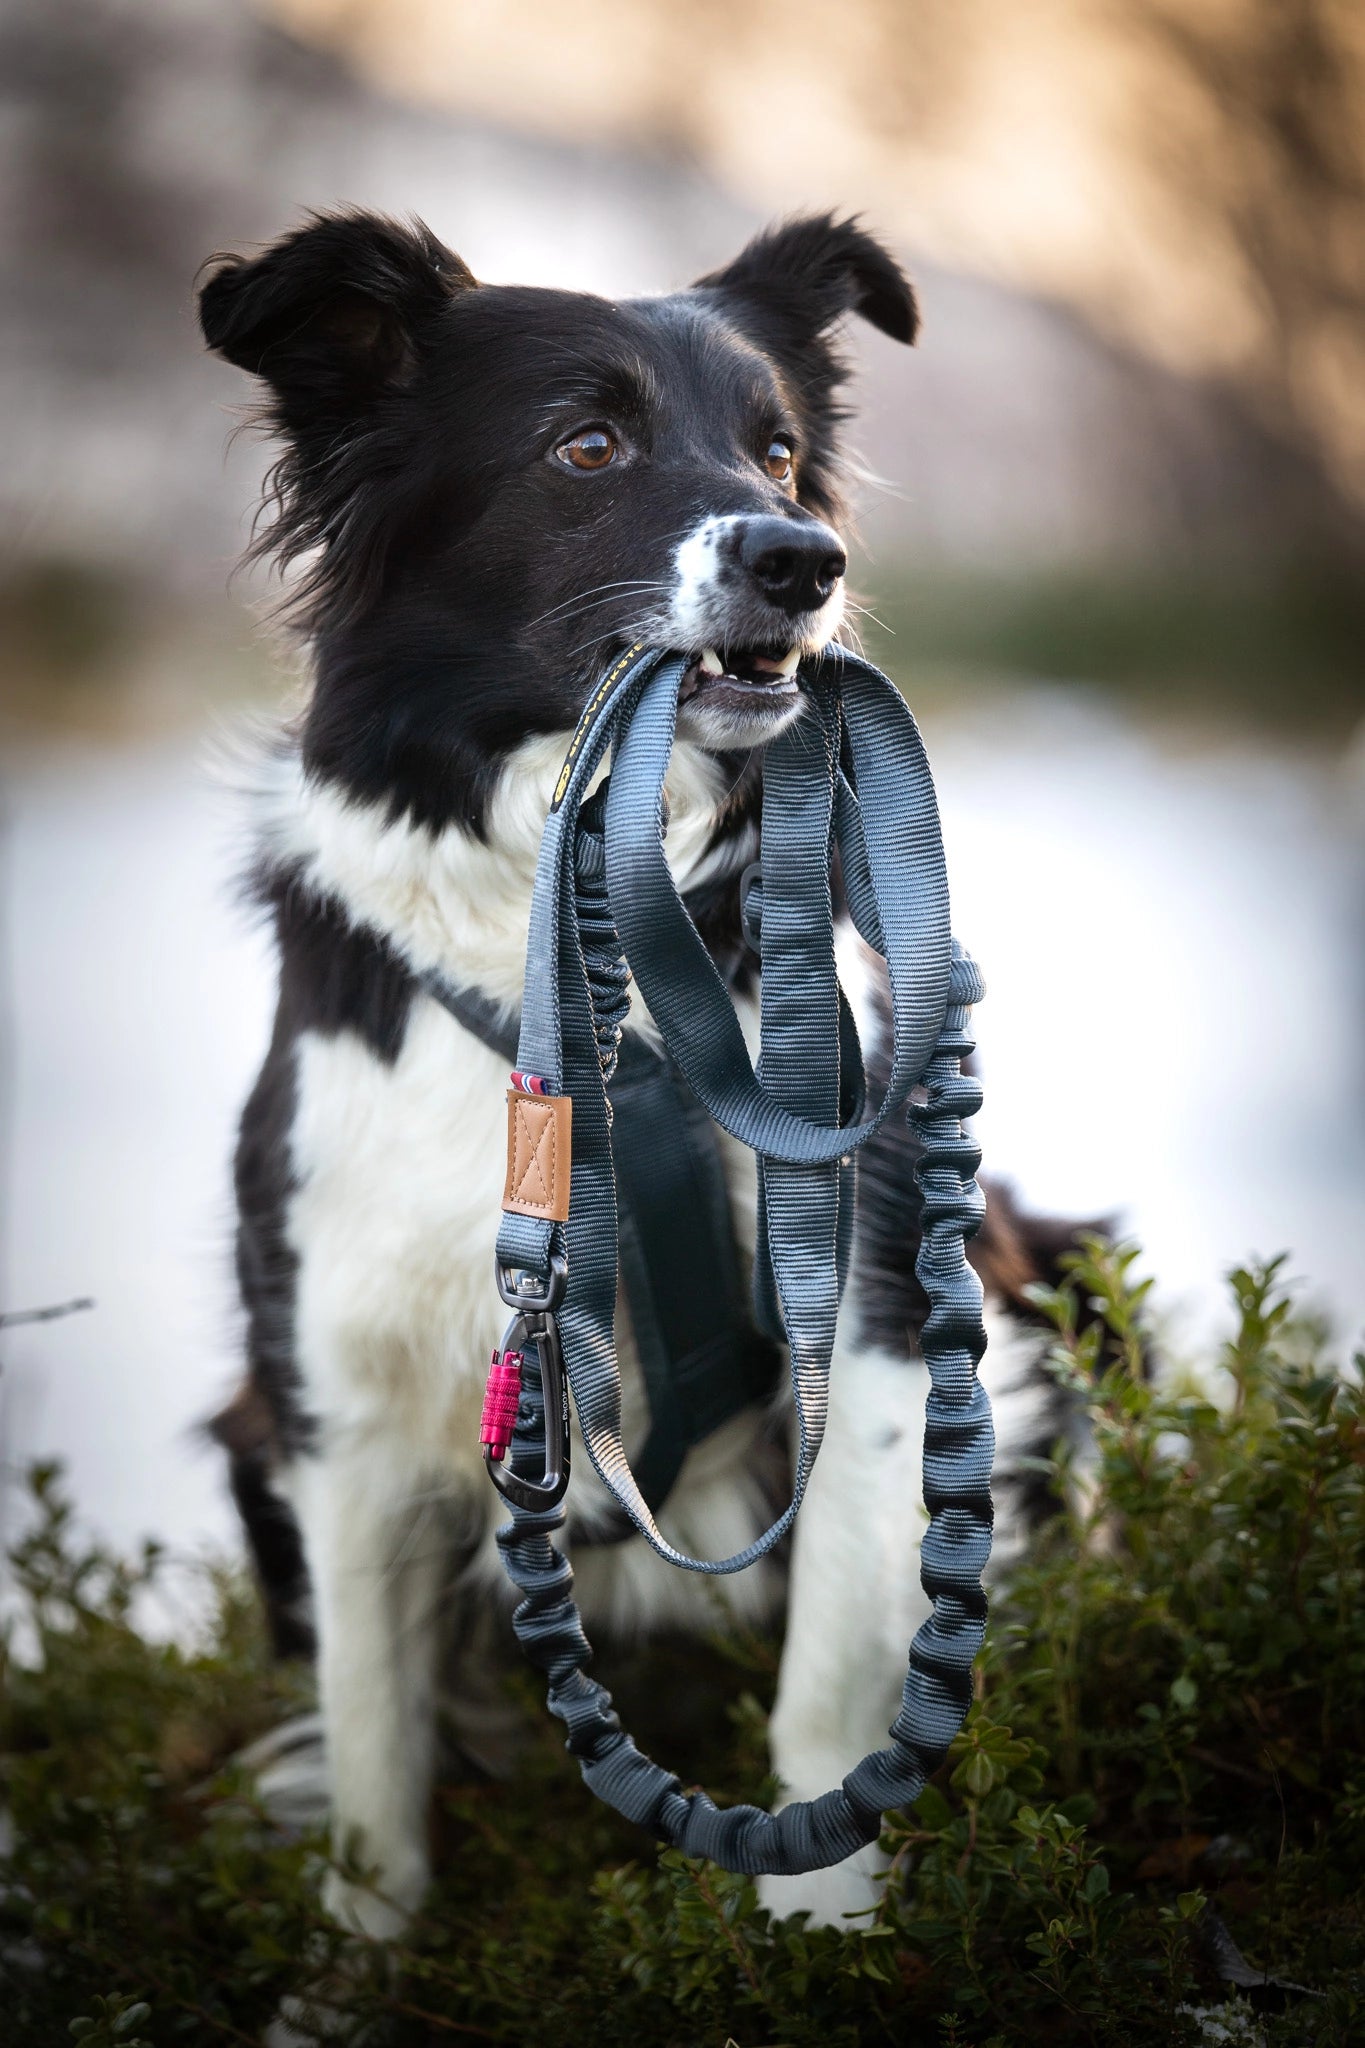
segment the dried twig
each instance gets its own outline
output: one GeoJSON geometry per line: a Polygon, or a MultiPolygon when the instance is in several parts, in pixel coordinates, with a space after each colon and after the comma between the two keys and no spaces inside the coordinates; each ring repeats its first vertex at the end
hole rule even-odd
{"type": "Polygon", "coordinates": [[[79,1297],[64,1303],[28,1309],[0,1313],[0,1329],[7,1329],[19,1326],[54,1321],[73,1314],[94,1309],[96,1304],[92,1297],[79,1297]]]}

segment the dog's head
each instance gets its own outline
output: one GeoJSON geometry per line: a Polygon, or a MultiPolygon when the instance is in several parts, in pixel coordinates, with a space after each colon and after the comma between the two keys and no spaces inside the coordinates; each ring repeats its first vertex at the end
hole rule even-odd
{"type": "Polygon", "coordinates": [[[313,766],[434,823],[460,814],[476,826],[489,773],[526,734],[571,726],[605,657],[636,639],[674,647],[695,657],[682,689],[684,730],[714,750],[763,742],[799,709],[796,659],[831,640],[843,617],[845,557],[836,435],[844,370],[830,334],[854,310],[898,341],[912,341],[918,321],[911,287],[886,250],[853,223],[822,217],[796,220],[754,240],[732,264],[673,296],[617,302],[565,291],[484,285],[424,228],[348,213],[316,219],[254,260],[222,259],[201,289],[200,314],[209,345],[268,385],[267,423],[283,440],[263,551],[310,559],[299,611],[318,648],[318,686],[305,740],[313,766]]]}

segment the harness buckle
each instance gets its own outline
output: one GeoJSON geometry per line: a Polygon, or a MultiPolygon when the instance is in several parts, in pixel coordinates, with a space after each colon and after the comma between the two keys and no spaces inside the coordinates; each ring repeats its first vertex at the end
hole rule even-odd
{"type": "MultiPolygon", "coordinates": [[[[490,1479],[501,1495],[514,1505],[533,1512],[556,1508],[567,1491],[570,1472],[570,1431],[566,1373],[558,1327],[550,1308],[520,1308],[509,1324],[499,1349],[494,1352],[485,1394],[480,1431],[482,1453],[490,1479]],[[525,1479],[509,1469],[505,1462],[521,1407],[526,1348],[535,1349],[544,1414],[544,1475],[538,1480],[525,1479]]],[[[563,1284],[561,1261],[560,1292],[563,1284]]]]}

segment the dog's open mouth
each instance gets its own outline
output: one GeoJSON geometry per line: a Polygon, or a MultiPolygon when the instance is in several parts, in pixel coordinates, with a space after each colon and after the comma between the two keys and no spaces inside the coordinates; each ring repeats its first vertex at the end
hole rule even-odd
{"type": "Polygon", "coordinates": [[[800,691],[796,673],[801,653],[796,647],[781,651],[770,649],[705,648],[685,673],[678,696],[680,705],[703,697],[708,710],[739,713],[748,718],[789,712],[800,691]]]}

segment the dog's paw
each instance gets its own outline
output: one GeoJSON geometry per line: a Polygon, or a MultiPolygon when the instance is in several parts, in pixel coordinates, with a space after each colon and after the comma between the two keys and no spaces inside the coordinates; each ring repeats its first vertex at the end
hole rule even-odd
{"type": "Polygon", "coordinates": [[[235,1754],[233,1763],[254,1777],[257,1797],[272,1822],[287,1834],[296,1835],[326,1824],[331,1793],[322,1716],[318,1711],[290,1718],[235,1754]]]}
{"type": "Polygon", "coordinates": [[[346,2048],[360,2048],[362,2037],[357,2023],[348,2016],[337,2001],[337,1994],[330,1985],[303,1994],[286,1996],[262,2036],[263,2048],[324,2048],[324,2044],[346,2044],[346,2048]]]}
{"type": "Polygon", "coordinates": [[[360,1941],[345,1944],[339,1952],[334,1944],[317,1939],[305,1950],[299,1989],[284,1996],[262,2037],[262,2048],[376,2048],[385,2035],[384,2023],[366,2015],[364,1991],[373,1974],[374,1952],[360,1941]]]}
{"type": "Polygon", "coordinates": [[[323,1883],[322,1902],[327,1913],[344,1929],[371,1941],[386,1942],[398,1939],[405,1932],[426,1888],[427,1876],[425,1866],[414,1865],[408,1870],[391,1869],[377,1890],[332,1869],[323,1883]]]}
{"type": "Polygon", "coordinates": [[[866,1916],[879,1900],[883,1889],[878,1877],[885,1863],[874,1844],[836,1865],[794,1876],[763,1876],[756,1880],[760,1904],[778,1919],[799,1912],[808,1913],[810,1925],[832,1925],[850,1933],[868,1925],[866,1916]],[[861,1919],[849,1919],[848,1915],[863,1915],[861,1919]]]}
{"type": "Polygon", "coordinates": [[[346,2008],[349,1987],[344,1979],[332,1975],[301,1993],[286,1995],[262,2036],[262,2048],[378,2048],[389,2036],[389,2024],[382,2020],[367,2019],[346,2008]]]}

